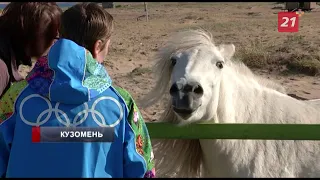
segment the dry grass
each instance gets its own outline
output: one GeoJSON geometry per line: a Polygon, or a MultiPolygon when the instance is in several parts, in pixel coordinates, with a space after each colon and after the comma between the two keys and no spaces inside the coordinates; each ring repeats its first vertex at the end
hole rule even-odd
{"type": "MultiPolygon", "coordinates": [[[[138,3],[125,3],[115,2],[115,9],[106,9],[115,17],[116,23],[116,29],[109,57],[106,58],[110,61],[121,58],[133,60],[134,63],[137,59],[146,61],[150,60],[153,54],[166,39],[168,34],[180,29],[200,27],[211,31],[218,43],[234,43],[236,46],[236,57],[246,63],[250,68],[263,69],[277,73],[299,73],[313,76],[320,74],[320,24],[318,23],[320,14],[319,9],[314,10],[310,13],[306,12],[300,19],[300,29],[298,33],[279,33],[277,30],[277,14],[284,5],[280,2],[230,3],[215,3],[211,2],[205,3],[184,3],[174,2],[170,3],[156,2],[149,2],[148,4],[150,19],[149,23],[145,22],[145,18],[141,17],[144,13],[144,7],[142,2],[138,3]]],[[[122,73],[129,73],[138,66],[134,64],[129,71],[122,73]]],[[[120,67],[116,67],[117,70],[122,71],[120,67]]],[[[150,62],[145,65],[150,67],[150,62]]],[[[144,73],[137,73],[138,76],[144,73]]]]}
{"type": "Polygon", "coordinates": [[[312,76],[319,75],[320,71],[320,47],[314,43],[306,41],[304,36],[300,35],[293,34],[286,37],[285,41],[274,43],[263,43],[260,41],[253,41],[245,47],[239,49],[236,56],[252,68],[267,69],[271,71],[275,70],[280,72],[291,73],[301,73],[312,76]]]}
{"type": "MultiPolygon", "coordinates": [[[[295,93],[302,97],[315,98],[319,98],[318,93],[320,85],[317,85],[319,77],[311,77],[303,76],[303,74],[314,75],[319,75],[320,25],[319,21],[320,13],[319,9],[314,10],[310,13],[305,13],[300,19],[300,28],[298,33],[279,33],[277,30],[277,13],[281,11],[283,4],[279,3],[265,2],[240,3],[214,2],[203,3],[185,2],[148,2],[149,15],[150,15],[148,23],[143,16],[144,12],[143,2],[133,2],[129,3],[115,2],[116,8],[106,10],[115,18],[115,28],[112,36],[109,54],[106,58],[105,65],[115,84],[126,89],[137,99],[138,99],[154,86],[154,78],[149,68],[153,63],[153,55],[163,44],[167,39],[170,33],[182,29],[201,27],[206,29],[212,33],[217,43],[234,43],[236,47],[236,57],[243,61],[252,68],[260,75],[272,78],[287,86],[290,93],[295,93]],[[283,75],[291,75],[284,78],[283,75]]],[[[149,112],[142,112],[147,119],[157,119],[157,115],[164,109],[162,101],[149,112]]]]}
{"type": "MultiPolygon", "coordinates": [[[[211,32],[219,43],[235,43],[237,51],[236,57],[244,62],[251,68],[265,69],[277,73],[300,73],[314,76],[319,75],[320,69],[320,38],[319,33],[320,25],[318,22],[320,13],[318,9],[314,10],[310,13],[306,12],[300,19],[299,33],[279,33],[277,30],[277,14],[284,5],[280,2],[240,3],[215,3],[211,2],[205,3],[181,3],[175,2],[169,3],[153,2],[148,4],[150,17],[149,23],[145,23],[145,18],[136,19],[144,13],[143,3],[116,3],[116,9],[107,9],[111,14],[115,16],[118,32],[116,33],[123,36],[124,31],[132,31],[130,43],[133,44],[143,42],[145,46],[135,52],[141,51],[145,52],[145,58],[150,59],[154,51],[165,41],[168,33],[181,29],[199,27],[205,28],[211,32]],[[156,43],[157,47],[151,47],[156,43]],[[132,22],[128,23],[130,17],[132,22]],[[132,29],[129,27],[136,26],[132,29]]],[[[114,47],[115,52],[123,48],[124,42],[120,49],[114,47]]],[[[126,54],[121,52],[121,56],[126,54]]]]}
{"type": "Polygon", "coordinates": [[[133,77],[135,76],[139,76],[147,73],[151,73],[151,71],[152,73],[151,68],[143,67],[145,68],[141,67],[138,67],[134,69],[129,73],[127,74],[133,77]]]}

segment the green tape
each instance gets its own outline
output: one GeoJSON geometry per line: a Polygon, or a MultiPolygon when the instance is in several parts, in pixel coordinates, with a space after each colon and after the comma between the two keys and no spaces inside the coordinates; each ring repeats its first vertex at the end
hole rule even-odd
{"type": "Polygon", "coordinates": [[[185,126],[180,127],[176,125],[168,123],[160,123],[146,123],[147,125],[150,136],[153,139],[235,139],[270,140],[320,140],[320,124],[203,124],[205,123],[197,124],[193,124],[185,126]]]}

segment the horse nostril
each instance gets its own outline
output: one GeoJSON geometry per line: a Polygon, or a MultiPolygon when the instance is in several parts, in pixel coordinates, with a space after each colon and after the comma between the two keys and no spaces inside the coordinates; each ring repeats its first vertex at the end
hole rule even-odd
{"type": "Polygon", "coordinates": [[[172,95],[179,91],[179,87],[178,87],[177,83],[175,83],[171,86],[170,91],[170,95],[172,95]]]}
{"type": "Polygon", "coordinates": [[[181,93],[186,94],[191,93],[197,96],[197,97],[201,97],[203,95],[204,91],[200,84],[196,82],[189,82],[189,83],[184,85],[178,82],[179,83],[174,83],[170,88],[170,95],[173,96],[178,95],[181,91],[181,93]]]}
{"type": "Polygon", "coordinates": [[[193,91],[195,93],[199,95],[203,95],[203,89],[200,85],[196,85],[193,91]]]}

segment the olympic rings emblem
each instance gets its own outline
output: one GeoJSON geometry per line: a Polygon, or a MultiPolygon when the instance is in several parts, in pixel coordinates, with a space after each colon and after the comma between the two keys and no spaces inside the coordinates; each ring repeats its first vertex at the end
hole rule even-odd
{"type": "Polygon", "coordinates": [[[60,123],[67,127],[73,126],[77,126],[83,123],[87,118],[90,112],[92,115],[92,117],[95,122],[101,127],[113,127],[120,123],[123,117],[123,109],[121,105],[115,98],[111,97],[101,97],[94,101],[92,106],[90,110],[89,107],[87,103],[84,103],[84,110],[80,111],[74,118],[71,122],[67,114],[61,110],[59,108],[60,103],[59,102],[55,104],[54,109],[52,106],[51,102],[47,99],[37,94],[31,94],[22,100],[20,105],[19,108],[19,114],[23,122],[28,125],[33,126],[40,126],[46,123],[50,118],[53,112],[57,119],[60,123]],[[47,104],[48,105],[48,109],[44,110],[37,118],[36,122],[34,122],[27,120],[24,116],[22,112],[24,104],[31,98],[40,98],[44,100],[47,104]],[[110,125],[106,123],[106,121],[101,113],[95,110],[96,105],[103,100],[110,100],[115,103],[118,107],[120,111],[120,113],[119,117],[114,123],[110,124],[110,125]],[[41,120],[42,118],[46,113],[48,115],[43,119],[45,120],[41,120]],[[64,117],[65,121],[58,115],[60,114],[64,117]],[[97,115],[101,120],[101,122],[97,119],[97,115]],[[80,115],[84,115],[80,120],[78,119],[82,116],[80,115]]]}

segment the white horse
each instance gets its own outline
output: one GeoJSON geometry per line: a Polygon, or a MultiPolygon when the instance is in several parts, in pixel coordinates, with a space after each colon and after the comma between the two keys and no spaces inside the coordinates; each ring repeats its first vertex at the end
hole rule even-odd
{"type": "MultiPolygon", "coordinates": [[[[301,101],[286,95],[283,87],[266,79],[257,76],[242,63],[231,59],[235,52],[235,46],[231,44],[215,45],[210,34],[202,30],[189,30],[174,34],[167,43],[155,56],[156,62],[154,68],[157,79],[156,85],[141,102],[144,108],[154,104],[167,95],[170,99],[160,120],[177,124],[181,126],[193,123],[202,122],[210,120],[216,123],[277,123],[281,124],[288,123],[320,124],[320,101],[301,101]]],[[[165,176],[169,175],[181,177],[304,177],[320,177],[320,141],[270,140],[186,140],[179,139],[175,140],[159,140],[154,145],[158,176],[165,176]]]]}

